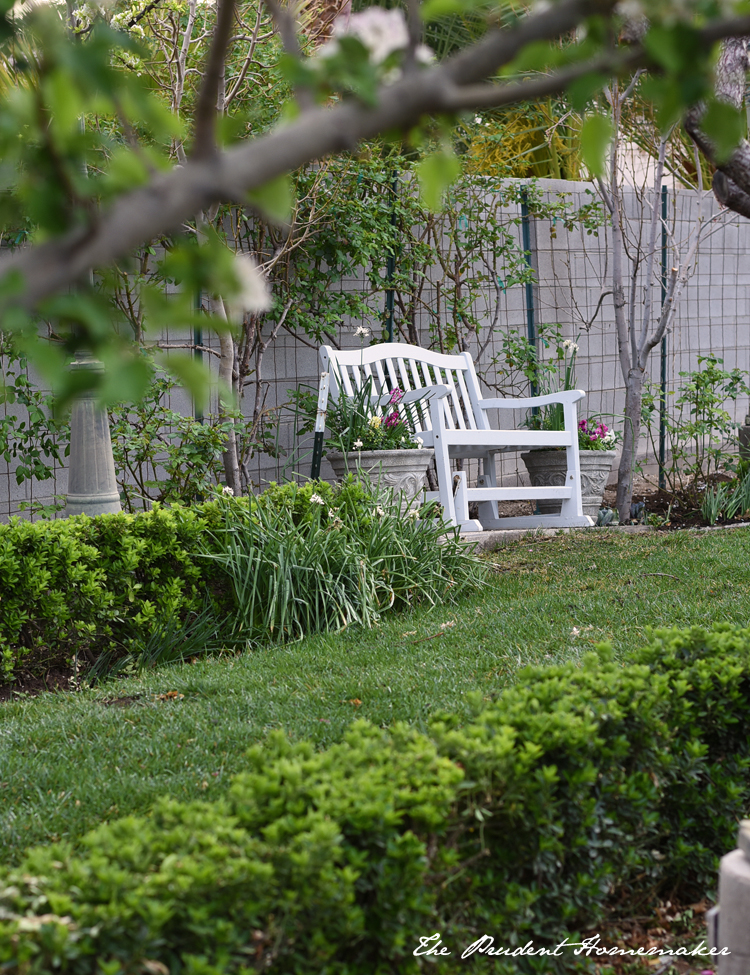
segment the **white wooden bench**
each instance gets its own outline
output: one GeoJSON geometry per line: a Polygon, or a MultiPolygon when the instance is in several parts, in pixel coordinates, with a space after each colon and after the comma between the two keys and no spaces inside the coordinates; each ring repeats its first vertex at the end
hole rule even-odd
{"type": "Polygon", "coordinates": [[[340,351],[326,345],[320,348],[321,369],[313,466],[313,477],[318,474],[329,394],[336,401],[342,395],[351,396],[372,376],[374,401],[398,387],[404,392],[423,390],[430,407],[415,431],[426,447],[434,447],[439,490],[426,495],[441,502],[446,520],[466,531],[507,528],[582,527],[594,524],[582,511],[576,403],[586,396],[578,389],[530,398],[483,398],[470,353],[446,355],[405,344],[379,344],[360,350],[340,351]],[[562,486],[498,486],[495,466],[495,453],[539,448],[565,448],[567,455],[566,483],[562,486]],[[564,406],[564,430],[532,430],[521,427],[492,427],[489,413],[496,410],[503,420],[514,411],[560,403],[564,406]],[[561,500],[560,514],[498,517],[497,501],[536,500],[561,500]],[[453,472],[451,460],[479,460],[482,466],[475,487],[468,487],[465,472],[453,472]],[[469,502],[478,502],[478,520],[469,518],[469,502]]]}

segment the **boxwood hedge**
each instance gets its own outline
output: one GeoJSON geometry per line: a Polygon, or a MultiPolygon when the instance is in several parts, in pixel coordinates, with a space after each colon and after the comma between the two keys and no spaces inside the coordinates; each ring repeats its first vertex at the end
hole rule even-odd
{"type": "Polygon", "coordinates": [[[528,971],[550,973],[573,963],[573,956],[500,960],[477,954],[461,961],[462,948],[488,933],[504,946],[552,946],[603,919],[615,896],[625,910],[659,893],[691,898],[714,886],[717,857],[733,847],[737,819],[746,814],[750,797],[750,630],[719,626],[712,630],[660,631],[625,664],[616,663],[606,645],[577,664],[525,670],[515,686],[465,724],[445,714],[423,734],[401,724],[385,731],[360,721],[342,742],[320,753],[277,732],[265,746],[252,748],[226,799],[213,803],[160,802],[150,815],[105,824],[87,836],[77,853],[63,843],[30,851],[21,866],[0,876],[0,964],[11,973],[296,973],[354,975],[419,972],[436,962],[439,972],[528,971]],[[438,933],[449,956],[414,956],[420,938],[438,933]]]}

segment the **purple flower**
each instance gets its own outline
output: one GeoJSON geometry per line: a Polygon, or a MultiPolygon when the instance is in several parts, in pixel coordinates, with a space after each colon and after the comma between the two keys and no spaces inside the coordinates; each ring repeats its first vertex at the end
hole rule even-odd
{"type": "Polygon", "coordinates": [[[398,411],[394,410],[393,412],[387,415],[385,419],[384,424],[386,428],[390,429],[398,425],[400,421],[400,417],[398,411]]]}
{"type": "Polygon", "coordinates": [[[392,390],[391,395],[389,401],[389,405],[394,405],[399,403],[403,396],[403,392],[397,387],[392,390]]]}

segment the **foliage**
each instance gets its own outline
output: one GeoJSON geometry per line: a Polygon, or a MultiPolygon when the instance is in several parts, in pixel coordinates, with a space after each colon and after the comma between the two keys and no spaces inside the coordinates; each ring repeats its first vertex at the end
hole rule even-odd
{"type": "Polygon", "coordinates": [[[89,519],[83,516],[50,522],[33,523],[16,519],[0,527],[0,577],[4,596],[0,604],[0,648],[2,652],[2,677],[7,683],[19,672],[40,673],[69,666],[73,660],[83,670],[103,655],[123,656],[129,652],[137,654],[140,644],[155,628],[171,617],[186,618],[201,611],[208,578],[204,566],[194,558],[200,536],[215,515],[215,504],[202,511],[157,509],[137,516],[118,514],[89,519]]]}
{"type": "Polygon", "coordinates": [[[468,172],[501,177],[527,178],[531,177],[576,180],[584,178],[580,143],[581,117],[571,112],[566,101],[548,99],[541,102],[475,116],[473,126],[466,125],[466,140],[467,144],[465,165],[468,172]]]}
{"type": "Polygon", "coordinates": [[[750,473],[746,473],[742,476],[729,482],[721,481],[712,486],[706,486],[701,502],[701,513],[707,524],[713,525],[722,517],[728,521],[738,516],[745,516],[750,510],[750,473]]]}
{"type": "MultiPolygon", "coordinates": [[[[667,394],[674,397],[674,411],[665,415],[665,426],[669,456],[664,472],[669,489],[673,492],[683,490],[696,498],[712,477],[725,471],[733,471],[736,465],[737,424],[725,407],[726,402],[750,395],[748,373],[738,368],[727,370],[723,368],[723,360],[712,353],[698,357],[698,370],[679,372],[681,381],[676,390],[667,394]]],[[[643,403],[643,420],[656,456],[655,442],[659,416],[660,392],[653,384],[647,390],[643,403]]]]}
{"type": "Polygon", "coordinates": [[[502,337],[501,353],[493,360],[499,379],[517,395],[528,395],[527,383],[532,395],[542,395],[563,390],[575,389],[575,364],[579,346],[574,341],[564,338],[562,326],[556,323],[538,325],[536,336],[536,343],[532,344],[519,329],[509,329],[502,337]],[[545,356],[546,349],[551,351],[545,356]]]}
{"type": "MultiPolygon", "coordinates": [[[[536,344],[531,344],[523,333],[517,329],[510,329],[503,335],[501,351],[494,361],[497,366],[498,376],[508,384],[515,394],[528,395],[523,386],[528,384],[531,395],[544,395],[576,388],[575,366],[579,347],[576,342],[564,337],[561,324],[538,325],[536,344]],[[545,358],[542,350],[552,350],[545,358]]],[[[578,441],[580,450],[613,450],[619,436],[598,417],[587,417],[578,422],[578,441]]],[[[538,408],[533,408],[525,423],[532,429],[545,430],[565,430],[564,413],[562,403],[538,408]]]]}
{"type": "Polygon", "coordinates": [[[223,480],[222,454],[226,447],[230,429],[238,436],[245,434],[242,455],[246,455],[255,445],[250,439],[249,423],[235,410],[226,410],[220,415],[213,414],[203,415],[200,420],[173,410],[166,404],[177,383],[163,375],[153,380],[140,403],[111,407],[109,413],[115,469],[121,497],[125,510],[132,512],[138,508],[145,510],[153,503],[175,503],[192,504],[210,496],[216,485],[223,480]]]}
{"type": "MultiPolygon", "coordinates": [[[[422,417],[425,408],[422,397],[404,402],[404,392],[397,387],[380,397],[373,392],[374,382],[371,376],[350,397],[344,393],[343,384],[339,382],[339,394],[336,399],[329,398],[325,423],[330,433],[325,442],[328,447],[343,453],[354,451],[417,449],[423,446],[421,438],[415,436],[414,431],[417,419],[422,417]]],[[[307,388],[301,387],[289,393],[294,406],[298,435],[311,432],[314,428],[317,415],[317,397],[307,388]]]]}
{"type": "MultiPolygon", "coordinates": [[[[275,731],[265,747],[252,748],[227,797],[215,802],[160,801],[149,815],[107,822],[89,834],[77,855],[65,843],[37,848],[3,878],[0,959],[10,973],[129,971],[143,963],[207,975],[236,972],[421,972],[423,962],[413,954],[420,933],[437,931],[454,958],[483,931],[499,932],[511,948],[531,941],[550,948],[602,918],[615,891],[624,910],[661,891],[685,899],[714,883],[717,859],[734,842],[734,824],[750,801],[750,631],[721,625],[711,630],[659,630],[627,665],[615,664],[606,645],[574,664],[524,670],[521,682],[487,707],[477,694],[475,717],[465,724],[447,713],[431,723],[425,734],[398,724],[385,731],[358,721],[340,742],[320,753],[275,731]]],[[[528,971],[551,971],[549,957],[528,962],[528,971]]],[[[480,959],[472,958],[465,970],[484,971],[480,959]]]]}
{"type": "Polygon", "coordinates": [[[17,520],[0,527],[0,584],[5,597],[0,602],[0,645],[4,681],[9,682],[19,673],[43,673],[51,668],[108,669],[125,659],[138,667],[195,653],[201,639],[205,649],[295,639],[318,630],[338,630],[350,624],[372,625],[384,609],[450,600],[482,578],[482,566],[430,508],[423,511],[424,521],[402,516],[374,491],[352,482],[335,489],[323,483],[274,487],[256,500],[221,495],[194,507],[155,508],[145,513],[78,517],[34,524],[17,520]]]}
{"type": "Polygon", "coordinates": [[[251,645],[267,640],[290,641],[315,632],[337,631],[353,624],[372,626],[386,610],[423,603],[450,602],[482,579],[483,566],[466,548],[456,533],[437,518],[434,503],[403,516],[392,497],[386,501],[376,489],[350,478],[335,489],[323,481],[273,487],[248,508],[229,500],[225,524],[209,534],[204,554],[231,581],[235,610],[229,632],[229,642],[251,645]]]}
{"type": "Polygon", "coordinates": [[[29,479],[44,481],[53,477],[55,467],[62,467],[69,452],[69,428],[64,419],[55,413],[52,396],[43,392],[29,377],[27,357],[15,351],[5,335],[0,335],[0,355],[2,359],[2,378],[1,399],[12,409],[0,417],[0,454],[7,463],[14,465],[14,475],[18,485],[29,479]]]}

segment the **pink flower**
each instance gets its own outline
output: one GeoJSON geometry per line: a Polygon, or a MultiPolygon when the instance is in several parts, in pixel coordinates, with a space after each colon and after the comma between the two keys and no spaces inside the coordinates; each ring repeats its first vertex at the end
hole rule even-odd
{"type": "Polygon", "coordinates": [[[400,417],[397,410],[395,410],[386,416],[384,424],[386,428],[390,429],[396,426],[400,421],[400,417]]]}
{"type": "Polygon", "coordinates": [[[389,401],[389,405],[394,405],[399,403],[403,396],[403,392],[397,387],[392,390],[391,395],[389,401]]]}

